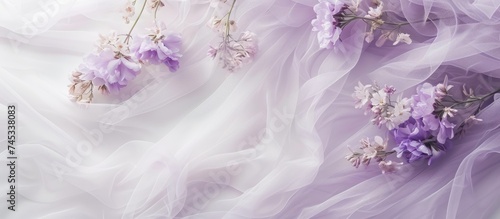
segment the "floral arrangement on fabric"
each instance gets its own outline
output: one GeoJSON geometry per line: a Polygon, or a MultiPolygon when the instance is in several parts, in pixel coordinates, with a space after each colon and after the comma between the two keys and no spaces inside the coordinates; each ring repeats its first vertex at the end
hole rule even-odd
{"type": "Polygon", "coordinates": [[[252,62],[258,50],[258,44],[256,34],[249,31],[245,31],[236,39],[231,33],[237,31],[237,26],[236,21],[231,19],[231,15],[235,6],[236,0],[233,0],[231,4],[229,0],[212,0],[211,7],[217,8],[214,14],[206,25],[216,32],[219,33],[222,39],[218,46],[210,46],[207,55],[213,59],[217,58],[222,67],[223,68],[233,72],[241,68],[244,64],[252,62]],[[221,17],[216,14],[223,12],[221,17]]]}
{"type": "MultiPolygon", "coordinates": [[[[401,27],[410,24],[408,21],[398,20],[395,16],[389,17],[390,10],[385,11],[383,0],[372,0],[373,7],[369,7],[367,12],[362,11],[359,7],[362,0],[353,0],[348,4],[341,0],[317,0],[320,2],[314,6],[314,10],[317,16],[311,23],[313,27],[311,30],[317,32],[317,37],[319,42],[320,48],[332,49],[341,39],[342,30],[348,25],[356,20],[360,20],[368,24],[369,28],[365,35],[365,42],[370,43],[375,39],[375,32],[379,35],[375,45],[378,47],[384,45],[387,40],[393,41],[393,46],[402,43],[411,44],[412,40],[409,34],[400,31],[401,27]]],[[[432,20],[431,18],[420,22],[424,23],[432,20]]]]}
{"type": "MultiPolygon", "coordinates": [[[[113,31],[106,35],[101,35],[94,51],[86,56],[75,72],[70,75],[71,84],[69,86],[70,99],[79,103],[91,103],[94,96],[94,89],[97,88],[102,94],[117,93],[120,89],[124,87],[140,73],[143,65],[154,64],[154,65],[163,64],[167,66],[171,72],[175,72],[179,67],[179,58],[182,56],[180,52],[182,44],[182,40],[179,33],[168,34],[163,23],[159,24],[156,19],[159,8],[165,6],[161,0],[144,0],[139,13],[128,33],[120,35],[113,31]],[[133,31],[148,4],[154,18],[155,27],[147,29],[148,33],[144,34],[139,34],[132,36],[133,31]]],[[[123,20],[128,24],[135,13],[136,0],[132,1],[128,1],[124,11],[123,20]]]]}
{"type": "Polygon", "coordinates": [[[463,134],[468,127],[482,121],[477,115],[484,106],[485,102],[495,94],[500,93],[500,89],[482,96],[476,96],[472,89],[467,90],[464,84],[463,89],[463,100],[449,93],[453,86],[448,84],[448,80],[446,76],[443,82],[435,86],[425,83],[417,87],[417,93],[410,98],[404,98],[400,95],[393,101],[392,96],[396,91],[393,86],[380,87],[376,83],[365,85],[359,82],[352,96],[356,99],[355,108],[361,108],[366,107],[365,115],[371,111],[373,115],[372,123],[380,127],[385,125],[397,146],[391,150],[387,150],[388,140],[377,135],[371,142],[369,138],[361,140],[360,152],[351,152],[346,158],[357,169],[361,164],[369,165],[372,159],[377,162],[383,173],[389,173],[397,171],[403,163],[386,160],[389,155],[396,154],[398,158],[403,158],[408,164],[423,159],[427,159],[428,165],[452,146],[451,140],[455,137],[463,134]]]}

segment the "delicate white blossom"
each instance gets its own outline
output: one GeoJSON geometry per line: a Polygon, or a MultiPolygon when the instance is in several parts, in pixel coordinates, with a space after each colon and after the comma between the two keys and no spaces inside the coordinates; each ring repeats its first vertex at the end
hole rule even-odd
{"type": "Polygon", "coordinates": [[[474,115],[472,115],[468,117],[465,121],[466,124],[471,125],[476,124],[483,121],[483,119],[478,118],[474,115]]]}
{"type": "Polygon", "coordinates": [[[372,96],[371,100],[371,104],[376,107],[379,106],[385,106],[387,103],[387,93],[384,92],[384,90],[380,90],[378,91],[373,93],[372,96]]]}
{"type": "Polygon", "coordinates": [[[395,102],[391,112],[391,116],[386,124],[387,128],[390,130],[394,129],[402,123],[403,123],[410,118],[411,114],[411,109],[410,104],[411,100],[407,98],[401,98],[401,96],[399,96],[398,100],[395,102]]]}
{"type": "Polygon", "coordinates": [[[449,116],[450,117],[454,117],[454,114],[458,112],[459,111],[450,107],[446,107],[443,109],[443,113],[442,118],[445,119],[449,116]]]}
{"type": "Polygon", "coordinates": [[[73,72],[71,76],[70,77],[71,84],[69,86],[69,91],[70,99],[75,102],[82,103],[91,103],[93,98],[93,86],[92,81],[88,80],[83,80],[81,79],[82,73],[78,72],[73,72]]]}
{"type": "Polygon", "coordinates": [[[227,19],[223,19],[216,17],[218,16],[214,16],[207,22],[207,26],[216,32],[224,34],[225,33],[228,31],[231,32],[235,32],[237,29],[236,21],[232,20],[229,20],[229,25],[227,19]]]}
{"type": "Polygon", "coordinates": [[[370,100],[371,96],[371,89],[372,85],[364,85],[360,82],[358,82],[358,86],[355,87],[355,91],[352,96],[356,100],[355,107],[356,108],[360,108],[364,106],[370,100]]]}
{"type": "Polygon", "coordinates": [[[437,100],[441,100],[443,98],[447,95],[448,95],[448,91],[452,88],[453,88],[453,85],[448,85],[448,78],[449,77],[445,76],[444,81],[443,83],[440,83],[436,85],[435,90],[435,97],[437,100]]]}
{"type": "Polygon", "coordinates": [[[243,64],[252,62],[255,56],[258,51],[258,44],[257,39],[255,33],[248,31],[244,31],[237,40],[233,40],[232,38],[226,38],[221,42],[217,48],[211,47],[208,51],[208,55],[213,58],[218,57],[220,62],[222,63],[222,67],[227,69],[232,72],[242,67],[243,64]]]}
{"type": "Polygon", "coordinates": [[[403,163],[394,162],[389,160],[390,161],[381,161],[379,162],[379,166],[382,171],[383,174],[390,173],[394,173],[398,171],[400,169],[403,164],[403,163]]]}
{"type": "Polygon", "coordinates": [[[125,7],[123,14],[123,18],[127,24],[130,22],[130,18],[132,18],[135,14],[135,5],[134,7],[135,0],[134,2],[130,1],[128,1],[125,7]]]}
{"type": "Polygon", "coordinates": [[[165,5],[162,0],[149,0],[149,7],[152,11],[153,10],[159,7],[163,7],[165,5]]]}
{"type": "Polygon", "coordinates": [[[365,16],[365,18],[374,19],[378,19],[382,16],[383,12],[383,6],[384,6],[382,2],[380,2],[380,3],[376,8],[370,7],[369,6],[369,10],[365,16]]]}
{"type": "Polygon", "coordinates": [[[401,42],[408,44],[411,44],[412,43],[412,39],[411,39],[409,34],[405,33],[399,33],[397,36],[397,37],[394,43],[392,44],[395,45],[396,45],[400,43],[401,42]]]}

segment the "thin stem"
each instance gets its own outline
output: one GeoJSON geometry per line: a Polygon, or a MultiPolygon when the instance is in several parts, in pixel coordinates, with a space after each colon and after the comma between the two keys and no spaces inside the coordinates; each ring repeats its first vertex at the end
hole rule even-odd
{"type": "MultiPolygon", "coordinates": [[[[470,114],[469,117],[476,116],[480,111],[486,99],[490,97],[495,94],[500,92],[500,89],[498,89],[480,98],[475,99],[472,101],[469,102],[480,101],[481,101],[476,108],[473,113],[470,114]]],[[[457,129],[457,130],[455,133],[455,135],[459,136],[459,135],[464,133],[465,127],[467,123],[467,120],[464,121],[463,120],[457,129]]]]}
{"type": "Polygon", "coordinates": [[[226,30],[226,37],[229,36],[230,24],[230,17],[236,2],[236,0],[233,0],[233,2],[229,11],[227,14],[226,30]]]}
{"type": "Polygon", "coordinates": [[[488,98],[497,93],[500,93],[500,89],[498,89],[488,94],[481,97],[476,97],[476,98],[464,101],[458,102],[455,103],[450,106],[452,108],[456,106],[468,103],[471,103],[479,101],[483,101],[488,98]]]}
{"type": "MultiPolygon", "coordinates": [[[[378,22],[379,20],[371,18],[363,17],[361,17],[353,15],[354,16],[345,16],[343,17],[354,18],[349,20],[346,22],[350,22],[354,20],[360,19],[366,22],[367,21],[378,22]]],[[[411,23],[409,22],[403,22],[399,23],[391,22],[385,22],[385,20],[383,24],[391,25],[400,27],[401,26],[407,25],[411,23]]],[[[421,23],[431,21],[440,20],[437,18],[435,19],[429,19],[415,22],[417,23],[421,23]]]]}
{"type": "Polygon", "coordinates": [[[396,153],[396,151],[392,150],[390,151],[386,151],[385,153],[386,155],[390,155],[394,153],[396,153]]]}
{"type": "MultiPolygon", "coordinates": [[[[379,20],[374,19],[370,18],[355,16],[346,16],[344,17],[354,18],[348,21],[350,21],[358,19],[360,19],[364,21],[369,21],[378,22],[379,20]]],[[[400,26],[409,24],[409,22],[396,23],[390,22],[385,22],[382,24],[393,25],[400,26]]]]}
{"type": "Polygon", "coordinates": [[[141,10],[133,25],[130,30],[124,42],[128,44],[129,40],[131,36],[131,34],[138,22],[145,8],[148,1],[149,0],[145,0],[141,10]]]}
{"type": "Polygon", "coordinates": [[[155,25],[156,25],[157,16],[157,12],[160,6],[161,6],[161,2],[158,2],[155,9],[154,13],[154,17],[155,25]]]}

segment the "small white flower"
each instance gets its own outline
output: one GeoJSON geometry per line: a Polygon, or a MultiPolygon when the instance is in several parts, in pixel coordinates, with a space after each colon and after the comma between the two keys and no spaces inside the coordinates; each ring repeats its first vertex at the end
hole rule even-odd
{"type": "Polygon", "coordinates": [[[393,107],[391,113],[392,114],[390,119],[389,120],[386,124],[387,128],[391,130],[408,120],[411,115],[410,110],[411,110],[410,103],[410,99],[406,98],[401,98],[401,96],[399,96],[397,101],[394,105],[394,109],[393,107]]]}
{"type": "Polygon", "coordinates": [[[367,32],[365,37],[365,41],[368,43],[370,43],[374,40],[374,36],[373,32],[367,32]]]}
{"type": "Polygon", "coordinates": [[[441,83],[437,84],[435,89],[435,93],[436,99],[440,100],[446,96],[447,94],[448,96],[448,92],[452,87],[453,89],[453,85],[448,85],[448,78],[446,75],[443,83],[441,83]]]}
{"type": "Polygon", "coordinates": [[[471,88],[469,88],[468,92],[464,83],[463,88],[463,94],[468,97],[475,97],[474,90],[471,88]]]}
{"type": "Polygon", "coordinates": [[[361,2],[361,0],[351,0],[351,6],[349,8],[352,10],[356,12],[357,11],[358,11],[359,6],[361,2]]]}
{"type": "Polygon", "coordinates": [[[483,121],[483,119],[478,118],[474,115],[472,115],[468,117],[465,121],[466,124],[475,124],[483,121]]]}
{"type": "Polygon", "coordinates": [[[411,39],[409,34],[403,33],[399,33],[397,37],[395,43],[394,41],[393,45],[396,45],[400,43],[401,42],[403,42],[407,44],[411,44],[412,43],[412,39],[411,39]]]}
{"type": "Polygon", "coordinates": [[[162,1],[163,0],[148,0],[150,1],[149,6],[151,10],[153,10],[157,8],[157,7],[161,7],[165,5],[162,1]]]}
{"type": "Polygon", "coordinates": [[[375,106],[385,106],[387,103],[387,93],[385,93],[383,89],[379,90],[379,91],[372,94],[372,98],[370,100],[372,105],[375,106]]]}
{"type": "Polygon", "coordinates": [[[454,114],[458,112],[459,111],[450,107],[445,107],[443,110],[443,114],[442,118],[445,119],[449,116],[450,117],[454,117],[454,114]]]}
{"type": "Polygon", "coordinates": [[[393,173],[398,171],[403,164],[404,163],[399,163],[391,161],[380,161],[379,163],[379,167],[382,171],[383,174],[389,173],[393,173]]]}
{"type": "MultiPolygon", "coordinates": [[[[237,40],[231,38],[229,42],[225,41],[221,42],[217,50],[217,54],[220,60],[222,64],[222,67],[227,69],[232,72],[242,67],[242,64],[251,63],[258,51],[258,42],[255,33],[244,31],[237,40]]],[[[212,56],[212,54],[209,55],[212,56]]]]}
{"type": "Polygon", "coordinates": [[[377,150],[373,147],[365,147],[367,148],[363,148],[364,156],[365,157],[368,159],[375,158],[377,154],[377,150]]]}
{"type": "Polygon", "coordinates": [[[369,7],[369,10],[367,15],[365,15],[365,18],[373,19],[377,19],[381,17],[383,13],[383,4],[381,1],[380,4],[375,8],[369,7]]]}
{"type": "Polygon", "coordinates": [[[69,94],[70,100],[75,102],[82,103],[91,103],[93,98],[93,85],[91,81],[89,80],[83,80],[81,79],[82,73],[78,72],[73,72],[70,78],[71,83],[69,86],[69,94]]]}
{"type": "Polygon", "coordinates": [[[376,46],[379,47],[383,46],[389,37],[390,33],[386,32],[388,33],[385,33],[381,34],[375,43],[376,46]]]}
{"type": "Polygon", "coordinates": [[[375,136],[374,138],[374,142],[373,147],[378,151],[384,151],[386,149],[387,145],[387,141],[386,140],[385,142],[383,138],[379,136],[375,136]]]}
{"type": "Polygon", "coordinates": [[[128,1],[125,7],[123,14],[123,18],[127,24],[130,22],[130,18],[132,18],[135,14],[135,7],[133,3],[134,2],[128,1]]]}
{"type": "Polygon", "coordinates": [[[352,153],[350,154],[346,156],[345,155],[345,159],[346,159],[356,168],[358,168],[359,167],[361,163],[361,159],[359,155],[354,153],[352,153]]]}
{"type": "Polygon", "coordinates": [[[217,17],[218,16],[214,16],[207,22],[207,26],[213,30],[217,32],[223,32],[222,20],[217,17]]]}
{"type": "Polygon", "coordinates": [[[355,91],[352,96],[356,101],[355,106],[355,108],[360,108],[363,106],[370,100],[371,96],[371,92],[370,92],[372,85],[364,85],[360,82],[358,82],[358,86],[355,87],[355,91]]]}
{"type": "Polygon", "coordinates": [[[99,38],[97,42],[97,50],[98,52],[101,51],[106,48],[111,48],[109,49],[115,50],[117,49],[116,45],[120,43],[120,41],[116,32],[115,31],[111,31],[107,34],[99,34],[99,38]]]}
{"type": "Polygon", "coordinates": [[[227,31],[227,26],[229,26],[229,31],[231,32],[235,32],[237,29],[236,21],[232,20],[229,21],[229,25],[227,22],[227,19],[221,19],[216,16],[214,16],[207,22],[207,26],[216,32],[223,33],[227,31]]]}

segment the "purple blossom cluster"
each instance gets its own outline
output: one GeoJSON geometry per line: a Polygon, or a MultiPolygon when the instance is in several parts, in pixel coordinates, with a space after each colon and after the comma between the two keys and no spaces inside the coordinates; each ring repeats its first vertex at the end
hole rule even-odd
{"type": "Polygon", "coordinates": [[[159,29],[158,27],[149,29],[151,34],[139,35],[135,36],[131,44],[130,49],[132,54],[143,63],[152,64],[164,64],[168,67],[171,72],[177,71],[179,67],[179,58],[182,57],[180,52],[182,44],[182,39],[180,34],[175,34],[163,35],[166,31],[165,25],[161,25],[163,26],[159,29]]]}
{"type": "Polygon", "coordinates": [[[366,113],[371,112],[374,114],[372,121],[375,125],[379,126],[385,125],[389,130],[393,129],[409,119],[411,115],[410,110],[411,112],[410,104],[411,100],[407,98],[398,97],[397,100],[391,100],[391,96],[395,93],[396,89],[394,87],[390,86],[379,87],[376,83],[372,85],[363,85],[360,81],[355,88],[355,91],[352,96],[356,101],[355,108],[359,108],[366,107],[366,113]]]}
{"type": "MultiPolygon", "coordinates": [[[[90,103],[94,97],[93,92],[95,86],[102,94],[117,93],[124,87],[128,85],[141,71],[143,65],[152,64],[163,64],[167,66],[171,72],[177,71],[179,67],[179,61],[181,54],[182,40],[180,34],[166,34],[165,25],[158,25],[156,21],[156,13],[159,7],[165,6],[163,2],[159,0],[147,0],[144,4],[134,24],[128,34],[123,35],[119,35],[114,32],[104,35],[100,35],[95,51],[86,56],[75,72],[70,77],[71,82],[69,92],[71,100],[81,103],[90,103]],[[142,35],[138,34],[132,37],[131,34],[145,7],[148,2],[154,14],[155,20],[155,28],[148,29],[150,33],[142,35]]],[[[127,24],[135,14],[135,5],[136,1],[128,1],[125,6],[123,18],[127,24]]]]}
{"type": "MultiPolygon", "coordinates": [[[[480,97],[475,96],[472,91],[464,89],[463,93],[468,98],[460,102],[448,92],[453,86],[448,84],[448,80],[446,76],[444,82],[435,86],[425,83],[417,87],[416,92],[411,98],[403,98],[399,96],[395,101],[390,98],[397,91],[391,86],[380,87],[376,83],[365,85],[359,82],[352,96],[355,100],[355,108],[366,108],[365,115],[369,112],[373,114],[372,122],[379,126],[385,125],[394,138],[396,146],[392,150],[386,151],[386,147],[372,147],[368,140],[363,140],[361,149],[365,153],[353,152],[346,158],[357,168],[361,163],[368,165],[370,159],[375,158],[384,172],[390,172],[387,168],[391,167],[393,171],[397,162],[386,161],[387,156],[394,153],[409,163],[424,159],[428,159],[428,164],[452,146],[451,140],[468,125],[482,121],[475,116],[480,110],[481,103],[493,93],[480,97]],[[479,102],[478,108],[463,121],[456,119],[456,115],[460,113],[458,109],[464,109],[472,106],[479,102]],[[370,156],[374,150],[377,156],[370,156]]],[[[381,142],[380,137],[376,137],[376,142],[381,142]]]]}
{"type": "MultiPolygon", "coordinates": [[[[331,49],[335,47],[341,39],[341,34],[346,26],[356,20],[361,20],[368,24],[368,30],[365,34],[365,41],[370,44],[375,38],[375,32],[379,33],[375,45],[379,47],[385,44],[388,40],[393,42],[393,46],[402,43],[411,44],[412,40],[409,34],[400,32],[401,26],[408,25],[408,22],[394,22],[387,19],[386,13],[390,13],[390,10],[384,10],[384,2],[381,0],[375,0],[371,1],[374,7],[360,8],[360,0],[352,0],[349,4],[342,0],[318,0],[318,3],[312,8],[316,14],[316,18],[311,21],[313,32],[317,32],[317,37],[320,48],[331,49]]],[[[426,20],[421,22],[428,22],[426,20]]]]}
{"type": "Polygon", "coordinates": [[[320,47],[321,48],[331,49],[337,42],[340,38],[340,35],[342,31],[341,24],[342,19],[344,13],[347,8],[346,4],[339,0],[319,0],[319,3],[314,6],[314,10],[316,14],[316,18],[311,22],[313,29],[311,30],[318,32],[317,36],[320,47]]]}
{"type": "Polygon", "coordinates": [[[258,51],[258,48],[256,36],[253,32],[245,31],[247,32],[242,33],[238,39],[234,40],[229,40],[221,42],[218,47],[210,47],[208,54],[211,57],[215,59],[217,57],[222,65],[223,68],[228,69],[231,73],[241,68],[244,64],[252,62],[253,59],[258,51]]]}
{"type": "Polygon", "coordinates": [[[85,81],[91,81],[93,86],[97,87],[104,93],[117,93],[120,89],[124,87],[140,73],[141,65],[136,57],[130,55],[127,45],[121,42],[115,32],[111,32],[109,35],[100,35],[100,42],[96,51],[90,54],[85,57],[82,64],[76,70],[82,74],[80,78],[85,81]]]}
{"type": "MultiPolygon", "coordinates": [[[[408,120],[392,131],[398,146],[395,150],[398,157],[403,157],[408,162],[412,162],[424,158],[431,158],[433,155],[445,150],[451,145],[450,141],[454,136],[454,129],[456,125],[448,121],[448,117],[453,117],[456,110],[451,108],[440,113],[436,106],[439,99],[445,96],[451,87],[444,89],[444,95],[440,95],[438,87],[443,87],[443,83],[433,87],[430,83],[425,83],[417,87],[417,94],[413,95],[411,105],[412,110],[410,119],[408,120]]],[[[428,160],[430,165],[431,159],[428,160]]]]}
{"type": "Polygon", "coordinates": [[[207,24],[207,26],[216,32],[221,36],[221,41],[218,46],[210,46],[208,50],[207,55],[213,59],[217,59],[223,68],[233,72],[241,68],[245,64],[252,62],[258,51],[258,41],[255,33],[248,31],[243,31],[238,39],[231,34],[237,30],[237,26],[236,21],[231,19],[231,15],[236,1],[220,0],[212,0],[211,7],[218,9],[214,12],[225,11],[222,16],[213,15],[207,24]],[[227,6],[230,8],[226,10],[227,6]]]}

